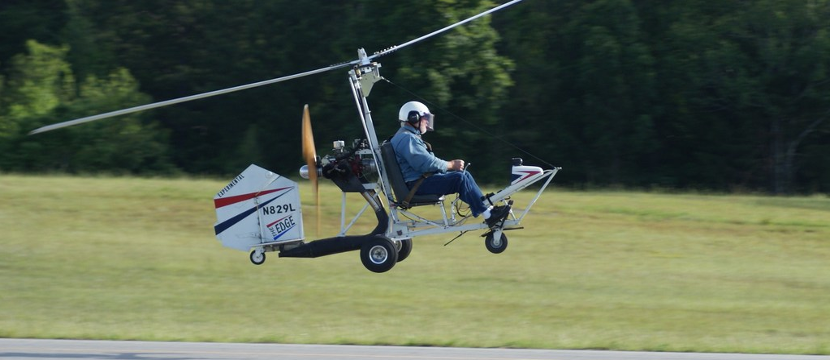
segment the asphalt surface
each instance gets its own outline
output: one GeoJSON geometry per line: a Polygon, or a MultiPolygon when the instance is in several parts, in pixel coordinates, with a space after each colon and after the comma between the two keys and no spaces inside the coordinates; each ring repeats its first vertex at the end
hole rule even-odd
{"type": "Polygon", "coordinates": [[[420,347],[376,346],[302,345],[266,344],[189,343],[178,342],[105,341],[0,339],[0,359],[16,360],[79,359],[103,359],[107,360],[128,359],[160,359],[179,360],[202,359],[226,359],[335,360],[369,359],[374,360],[534,360],[542,359],[556,360],[830,360],[830,356],[762,355],[734,354],[662,353],[636,352],[547,350],[511,349],[487,349],[420,347]]]}

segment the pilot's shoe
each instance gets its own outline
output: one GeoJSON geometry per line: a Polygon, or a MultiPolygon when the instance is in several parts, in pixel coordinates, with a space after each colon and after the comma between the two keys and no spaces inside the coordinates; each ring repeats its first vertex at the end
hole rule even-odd
{"type": "Polygon", "coordinates": [[[502,206],[495,206],[490,212],[490,218],[485,219],[485,223],[490,227],[494,227],[493,226],[507,218],[510,213],[511,205],[506,205],[502,206]]]}

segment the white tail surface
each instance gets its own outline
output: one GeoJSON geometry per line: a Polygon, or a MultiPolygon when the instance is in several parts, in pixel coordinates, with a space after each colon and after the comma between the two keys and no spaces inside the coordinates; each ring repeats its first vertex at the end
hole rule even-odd
{"type": "Polygon", "coordinates": [[[214,227],[217,238],[227,247],[245,251],[260,245],[298,241],[304,238],[298,186],[294,181],[252,164],[244,171],[216,194],[214,201],[217,217],[217,222],[214,227]]]}

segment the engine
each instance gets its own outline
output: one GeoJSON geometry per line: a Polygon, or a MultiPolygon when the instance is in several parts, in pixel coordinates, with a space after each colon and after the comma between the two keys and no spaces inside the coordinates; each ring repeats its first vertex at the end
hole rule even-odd
{"type": "MultiPolygon", "coordinates": [[[[372,183],[378,181],[378,173],[375,161],[367,139],[355,139],[349,148],[342,140],[334,141],[332,153],[321,158],[317,158],[317,174],[334,181],[344,191],[362,191],[363,187],[362,184],[372,183]]],[[[300,176],[308,180],[308,166],[303,166],[300,170],[300,176]]]]}
{"type": "MultiPolygon", "coordinates": [[[[341,164],[346,167],[363,183],[368,183],[377,181],[377,168],[367,139],[355,139],[350,148],[345,146],[345,142],[341,140],[333,141],[333,154],[323,158],[321,164],[324,169],[328,165],[341,164]]],[[[327,176],[324,171],[322,176],[327,176]]]]}

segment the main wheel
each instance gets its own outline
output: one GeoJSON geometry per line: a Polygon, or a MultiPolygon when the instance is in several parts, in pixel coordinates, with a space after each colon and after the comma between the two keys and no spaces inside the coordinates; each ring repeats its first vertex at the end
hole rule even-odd
{"type": "Polygon", "coordinates": [[[398,251],[393,241],[383,236],[378,236],[361,247],[360,257],[363,264],[367,269],[373,272],[380,273],[390,270],[395,264],[398,258],[398,251]]]}
{"type": "Polygon", "coordinates": [[[264,252],[257,252],[257,250],[253,250],[250,254],[250,259],[252,263],[256,265],[260,265],[264,263],[266,257],[264,252]]]}
{"type": "Polygon", "coordinates": [[[497,254],[502,253],[507,248],[508,242],[506,235],[502,233],[499,239],[496,239],[491,231],[486,237],[485,241],[485,245],[488,250],[492,253],[497,254]]]}
{"type": "Polygon", "coordinates": [[[398,250],[397,261],[397,262],[401,262],[407,258],[410,254],[412,250],[413,244],[412,239],[405,239],[400,241],[400,249],[398,250]]]}

